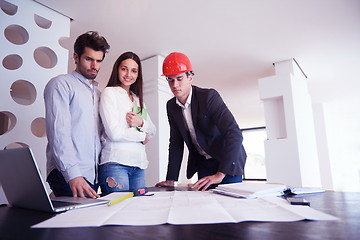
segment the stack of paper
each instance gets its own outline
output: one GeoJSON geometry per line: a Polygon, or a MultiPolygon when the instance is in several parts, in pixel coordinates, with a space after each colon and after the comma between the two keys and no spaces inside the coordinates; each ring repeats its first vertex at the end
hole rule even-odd
{"type": "Polygon", "coordinates": [[[300,188],[290,187],[286,185],[280,184],[275,184],[263,182],[243,182],[239,183],[225,184],[221,184],[215,189],[213,189],[214,192],[235,197],[242,198],[254,198],[268,196],[280,196],[290,194],[303,194],[324,192],[324,190],[320,188],[300,188]]]}
{"type": "Polygon", "coordinates": [[[290,190],[292,194],[305,194],[314,193],[325,192],[325,190],[320,188],[314,188],[316,187],[312,188],[308,187],[306,188],[302,188],[290,187],[289,190],[290,190]]]}
{"type": "Polygon", "coordinates": [[[262,182],[243,182],[239,183],[225,184],[221,184],[215,189],[213,189],[214,192],[235,197],[242,198],[254,198],[268,196],[279,196],[283,195],[285,190],[290,189],[286,185],[280,184],[273,184],[262,182]]]}

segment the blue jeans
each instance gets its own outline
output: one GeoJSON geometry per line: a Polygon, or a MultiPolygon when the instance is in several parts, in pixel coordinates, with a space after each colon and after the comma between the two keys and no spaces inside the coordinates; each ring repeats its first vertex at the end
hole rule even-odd
{"type": "Polygon", "coordinates": [[[111,162],[99,165],[99,177],[100,187],[103,195],[109,194],[109,193],[113,192],[134,191],[138,189],[146,187],[144,170],[137,167],[128,166],[117,163],[111,162]]]}
{"type": "MultiPolygon", "coordinates": [[[[47,182],[48,182],[53,192],[56,197],[63,196],[73,196],[73,194],[71,190],[70,185],[67,183],[62,174],[59,170],[55,169],[51,171],[47,178],[47,182]]],[[[98,187],[99,189],[99,184],[95,184],[95,185],[91,183],[85,179],[86,181],[90,186],[92,188],[97,192],[98,187]]]]}
{"type": "MultiPolygon", "coordinates": [[[[242,182],[242,176],[236,176],[226,175],[223,179],[221,183],[219,184],[226,184],[233,183],[242,182]]],[[[202,168],[198,170],[198,179],[200,179],[207,176],[213,175],[217,172],[209,171],[208,169],[202,168]]],[[[218,186],[218,184],[213,184],[207,189],[212,189],[218,186]]]]}

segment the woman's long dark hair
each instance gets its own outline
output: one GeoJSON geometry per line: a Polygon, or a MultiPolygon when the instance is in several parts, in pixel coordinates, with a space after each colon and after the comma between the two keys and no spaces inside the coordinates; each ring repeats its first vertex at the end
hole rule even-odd
{"type": "Polygon", "coordinates": [[[135,82],[130,86],[130,90],[139,98],[140,110],[141,113],[143,109],[143,85],[142,68],[140,59],[135,53],[131,52],[126,52],[122,54],[118,57],[118,58],[114,64],[110,78],[106,87],[109,87],[120,86],[121,82],[120,82],[118,73],[121,62],[125,60],[130,59],[134,60],[138,65],[138,76],[135,82]]]}

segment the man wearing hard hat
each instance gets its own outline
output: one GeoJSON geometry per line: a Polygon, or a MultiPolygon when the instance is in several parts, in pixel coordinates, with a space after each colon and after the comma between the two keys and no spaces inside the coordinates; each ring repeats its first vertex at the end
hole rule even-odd
{"type": "Polygon", "coordinates": [[[171,99],[167,102],[167,114],[170,127],[169,160],[166,181],[159,182],[155,186],[174,186],[174,182],[178,180],[181,163],[183,156],[184,142],[186,143],[189,153],[187,171],[187,178],[189,179],[197,172],[199,180],[193,185],[194,189],[203,191],[209,188],[213,188],[218,184],[241,182],[246,158],[246,153],[242,144],[243,137],[241,131],[232,114],[229,110],[216,90],[200,88],[192,84],[194,74],[191,63],[187,56],[178,52],[173,52],[166,57],[163,63],[163,74],[166,78],[170,88],[175,97],[171,99]]]}

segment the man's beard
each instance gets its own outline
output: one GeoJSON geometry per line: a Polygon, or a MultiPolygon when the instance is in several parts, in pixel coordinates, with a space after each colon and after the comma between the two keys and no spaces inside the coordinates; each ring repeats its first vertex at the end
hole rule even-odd
{"type": "Polygon", "coordinates": [[[87,79],[91,79],[92,80],[96,78],[97,76],[98,70],[94,69],[89,69],[91,70],[86,70],[86,72],[81,74],[87,79]],[[93,74],[89,72],[94,70],[96,70],[96,72],[97,73],[93,74]]]}

